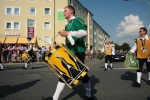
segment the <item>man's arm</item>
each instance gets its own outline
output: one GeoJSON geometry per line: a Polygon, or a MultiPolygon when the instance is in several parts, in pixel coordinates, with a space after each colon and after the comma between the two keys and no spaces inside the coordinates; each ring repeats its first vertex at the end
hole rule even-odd
{"type": "Polygon", "coordinates": [[[104,46],[101,51],[102,52],[104,52],[104,46]]]}
{"type": "Polygon", "coordinates": [[[131,50],[130,51],[130,52],[135,53],[135,52],[137,48],[137,44],[135,43],[131,50]]]}
{"type": "Polygon", "coordinates": [[[78,38],[83,38],[87,36],[87,32],[84,30],[80,30],[76,31],[70,31],[70,34],[68,35],[74,36],[78,38]]]}
{"type": "Polygon", "coordinates": [[[113,46],[112,51],[112,55],[115,55],[115,50],[113,46]]]}

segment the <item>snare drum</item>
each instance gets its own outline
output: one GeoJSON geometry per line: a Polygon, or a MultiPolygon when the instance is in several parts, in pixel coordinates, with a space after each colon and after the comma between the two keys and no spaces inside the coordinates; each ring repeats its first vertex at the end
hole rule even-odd
{"type": "Polygon", "coordinates": [[[45,58],[45,62],[58,76],[59,77],[71,88],[76,85],[79,81],[81,79],[86,75],[88,70],[90,69],[78,59],[64,44],[59,44],[55,49],[51,50],[51,51],[45,58]]]}
{"type": "Polygon", "coordinates": [[[29,64],[30,63],[32,62],[32,58],[30,56],[27,52],[24,52],[21,56],[24,61],[29,64]]]}

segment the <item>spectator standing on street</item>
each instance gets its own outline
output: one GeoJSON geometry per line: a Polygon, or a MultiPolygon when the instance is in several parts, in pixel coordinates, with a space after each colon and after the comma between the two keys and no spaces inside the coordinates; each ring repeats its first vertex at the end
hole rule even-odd
{"type": "Polygon", "coordinates": [[[106,57],[105,55],[105,67],[104,71],[108,70],[107,69],[108,64],[108,60],[109,60],[111,68],[112,69],[113,69],[112,60],[112,55],[115,55],[114,51],[115,53],[115,51],[114,47],[111,45],[109,40],[107,41],[106,42],[106,46],[105,44],[101,52],[104,53],[105,53],[106,57]]]}
{"type": "Polygon", "coordinates": [[[23,45],[21,43],[18,48],[19,50],[19,52],[20,62],[22,62],[22,57],[21,57],[23,53],[25,50],[23,45]]]}
{"type": "Polygon", "coordinates": [[[18,45],[16,43],[14,47],[13,45],[12,54],[12,56],[15,58],[15,62],[18,62],[17,58],[18,56],[18,45]]]}
{"type": "Polygon", "coordinates": [[[13,61],[11,60],[12,56],[12,49],[13,51],[12,45],[9,45],[8,48],[8,62],[9,62],[13,61]]]}
{"type": "Polygon", "coordinates": [[[3,51],[3,59],[5,63],[7,62],[8,52],[7,46],[8,45],[4,44],[3,51]]]}
{"type": "Polygon", "coordinates": [[[3,47],[2,46],[2,42],[0,40],[0,69],[1,67],[0,71],[4,70],[4,68],[1,60],[2,56],[2,51],[3,47]]]}
{"type": "Polygon", "coordinates": [[[51,46],[49,46],[49,53],[52,49],[51,46]]]}
{"type": "Polygon", "coordinates": [[[53,44],[53,48],[56,48],[57,44],[54,40],[53,44]]]}

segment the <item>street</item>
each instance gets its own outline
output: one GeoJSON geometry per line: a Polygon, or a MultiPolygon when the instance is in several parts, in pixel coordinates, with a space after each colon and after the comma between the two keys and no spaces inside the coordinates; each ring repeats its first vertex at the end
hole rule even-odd
{"type": "MultiPolygon", "coordinates": [[[[89,74],[91,82],[92,88],[92,92],[94,100],[150,100],[150,86],[148,86],[146,82],[148,78],[146,67],[144,67],[141,83],[141,88],[136,88],[131,86],[132,81],[136,81],[136,70],[126,69],[124,66],[124,62],[115,62],[113,63],[114,69],[112,70],[108,69],[107,71],[104,71],[104,61],[102,61],[95,59],[91,59],[93,60],[86,61],[86,65],[90,68],[89,74]]],[[[5,70],[4,71],[0,71],[0,100],[42,100],[42,97],[52,96],[53,95],[58,81],[58,77],[43,63],[36,63],[37,67],[36,69],[31,69],[31,65],[29,66],[27,70],[21,69],[24,65],[24,63],[21,64],[9,63],[8,64],[4,64],[5,68],[5,70]]],[[[64,90],[59,99],[60,100],[81,100],[83,99],[85,95],[85,91],[83,86],[80,82],[79,84],[72,89],[71,89],[66,86],[64,90]]]]}

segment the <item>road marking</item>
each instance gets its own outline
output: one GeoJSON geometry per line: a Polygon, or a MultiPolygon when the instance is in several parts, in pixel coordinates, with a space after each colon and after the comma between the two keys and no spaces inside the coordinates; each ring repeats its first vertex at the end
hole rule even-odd
{"type": "Polygon", "coordinates": [[[115,69],[130,69],[128,68],[112,68],[115,69]]]}

